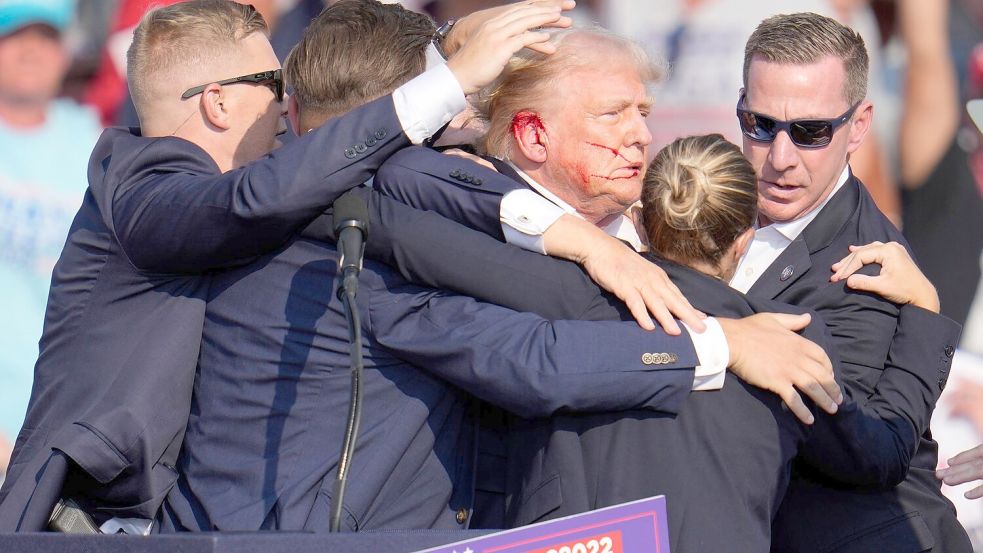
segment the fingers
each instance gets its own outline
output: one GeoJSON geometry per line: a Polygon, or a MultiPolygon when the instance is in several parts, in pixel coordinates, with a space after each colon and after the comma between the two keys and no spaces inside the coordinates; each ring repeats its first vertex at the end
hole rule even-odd
{"type": "Polygon", "coordinates": [[[973,489],[964,493],[964,497],[968,499],[978,499],[983,497],[983,484],[973,489]]]}
{"type": "Polygon", "coordinates": [[[838,404],[834,398],[834,393],[839,393],[839,388],[831,378],[827,379],[823,378],[815,378],[810,375],[800,374],[795,380],[797,388],[807,395],[814,403],[829,414],[835,414],[838,408],[838,404]],[[834,387],[831,389],[827,388],[830,384],[834,387]]]}
{"type": "MultiPolygon", "coordinates": [[[[650,308],[640,295],[635,297],[624,299],[626,305],[638,324],[644,329],[650,331],[655,329],[655,325],[649,315],[650,308]]],[[[679,335],[678,326],[674,334],[660,319],[659,324],[665,329],[668,334],[679,335]]]]}
{"type": "Polygon", "coordinates": [[[786,329],[795,332],[803,329],[808,326],[811,320],[811,316],[807,313],[798,315],[779,313],[765,313],[775,320],[779,324],[786,329]]]}
{"type": "Polygon", "coordinates": [[[975,460],[983,460],[983,443],[971,449],[964,451],[949,459],[948,462],[949,466],[969,463],[975,460]]]}
{"type": "Polygon", "coordinates": [[[952,465],[944,470],[942,481],[949,485],[957,485],[983,478],[983,459],[978,459],[973,462],[959,465],[952,465]]]}
{"type": "Polygon", "coordinates": [[[885,255],[890,251],[883,242],[876,241],[869,244],[861,246],[849,246],[850,254],[840,261],[836,263],[831,267],[834,272],[830,280],[834,282],[841,280],[850,276],[866,264],[877,263],[883,263],[885,255]]]}
{"type": "Polygon", "coordinates": [[[806,406],[799,394],[791,386],[778,394],[792,413],[803,423],[809,425],[813,424],[814,418],[812,414],[806,406]]]}
{"type": "Polygon", "coordinates": [[[702,312],[694,308],[678,287],[665,275],[664,280],[665,286],[663,294],[663,298],[668,309],[674,316],[695,331],[701,333],[707,329],[704,320],[707,316],[702,312]]]}

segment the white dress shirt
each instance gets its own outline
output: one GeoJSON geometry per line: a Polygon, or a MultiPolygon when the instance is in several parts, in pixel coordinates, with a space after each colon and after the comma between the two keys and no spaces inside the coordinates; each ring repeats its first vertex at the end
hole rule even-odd
{"type": "MultiPolygon", "coordinates": [[[[559,217],[566,213],[583,218],[575,209],[533,179],[511,162],[511,166],[534,190],[517,190],[507,193],[503,198],[500,209],[500,217],[507,242],[527,250],[545,254],[542,235],[559,217]]],[[[729,355],[729,348],[721,326],[715,318],[709,317],[705,322],[707,329],[702,333],[698,333],[680,321],[689,333],[700,364],[695,369],[693,391],[717,390],[723,387],[729,355]]],[[[631,219],[623,214],[601,229],[608,234],[629,243],[637,252],[645,251],[646,247],[631,219]]]]}
{"type": "Polygon", "coordinates": [[[786,222],[776,223],[760,228],[756,228],[754,237],[747,251],[740,261],[730,283],[732,287],[746,294],[760,276],[802,232],[816,217],[822,209],[838,191],[842,188],[849,178],[849,165],[843,171],[837,183],[827,197],[815,208],[800,218],[786,222]]]}
{"type": "Polygon", "coordinates": [[[444,64],[437,64],[398,88],[392,94],[396,114],[403,130],[413,144],[421,144],[435,133],[466,107],[466,101],[462,88],[449,68],[444,64]]]}

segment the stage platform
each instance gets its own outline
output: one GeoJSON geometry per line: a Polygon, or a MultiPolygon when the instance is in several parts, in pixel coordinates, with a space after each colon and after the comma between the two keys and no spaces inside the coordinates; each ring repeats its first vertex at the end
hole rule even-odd
{"type": "Polygon", "coordinates": [[[491,531],[421,531],[382,531],[351,534],[324,534],[281,532],[210,533],[172,535],[156,535],[148,537],[117,535],[78,536],[50,533],[0,534],[0,552],[5,553],[408,553],[481,536],[491,531]]]}

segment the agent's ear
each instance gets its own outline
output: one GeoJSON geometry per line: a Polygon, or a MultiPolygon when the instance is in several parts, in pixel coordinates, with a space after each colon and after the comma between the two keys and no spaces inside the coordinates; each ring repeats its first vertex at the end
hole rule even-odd
{"type": "Polygon", "coordinates": [[[547,159],[549,141],[546,129],[539,115],[528,111],[523,111],[516,114],[512,121],[511,131],[519,152],[530,161],[543,164],[547,159]]]}
{"type": "Polygon", "coordinates": [[[228,130],[231,126],[231,116],[228,99],[224,94],[223,88],[217,84],[213,83],[206,86],[200,97],[199,104],[203,114],[209,124],[222,130],[228,130]]]}
{"type": "Polygon", "coordinates": [[[290,95],[288,102],[287,116],[295,135],[300,136],[305,132],[300,127],[300,110],[299,105],[294,97],[290,95]]]}
{"type": "Polygon", "coordinates": [[[736,262],[739,262],[748,250],[755,234],[755,229],[752,227],[746,230],[738,236],[733,245],[730,254],[736,262]]]}
{"type": "Polygon", "coordinates": [[[873,104],[865,99],[857,108],[851,120],[847,123],[849,126],[849,134],[848,153],[853,153],[859,148],[870,129],[872,124],[873,112],[873,104]]]}

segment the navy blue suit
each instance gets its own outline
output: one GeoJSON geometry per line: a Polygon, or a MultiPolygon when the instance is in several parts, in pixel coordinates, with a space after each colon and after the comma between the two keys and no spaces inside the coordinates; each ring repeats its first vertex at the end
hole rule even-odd
{"type": "Polygon", "coordinates": [[[175,137],[145,138],[128,129],[107,129],[94,150],[89,169],[89,186],[53,275],[32,396],[23,428],[17,439],[9,472],[0,494],[0,531],[44,530],[53,504],[66,487],[100,517],[123,516],[153,517],[176,477],[174,467],[186,423],[210,277],[205,272],[238,263],[280,246],[345,191],[365,181],[388,155],[409,143],[396,116],[392,101],[388,96],[353,111],[258,161],[223,175],[208,154],[194,144],[175,137]]]}
{"type": "MultiPolygon", "coordinates": [[[[358,308],[361,314],[365,361],[363,418],[344,506],[348,530],[387,528],[460,528],[470,524],[475,452],[475,420],[471,415],[471,395],[523,416],[539,417],[562,411],[601,411],[632,407],[675,412],[689,393],[696,359],[688,338],[643,331],[631,322],[548,322],[538,317],[411,285],[383,265],[367,261],[360,277],[358,308]],[[679,361],[663,365],[643,364],[645,352],[676,352],[679,361]]],[[[337,252],[332,244],[315,239],[316,225],[283,249],[214,278],[207,305],[198,374],[189,424],[179,465],[180,479],[166,500],[162,527],[166,530],[325,530],[349,395],[348,331],[336,288],[337,252]]]]}
{"type": "MultiPolygon", "coordinates": [[[[846,255],[850,244],[895,241],[908,246],[900,232],[880,212],[861,183],[852,176],[801,234],[758,279],[747,295],[752,297],[769,298],[814,309],[824,316],[846,372],[844,383],[862,394],[869,393],[881,378],[885,358],[890,354],[900,365],[914,368],[918,358],[914,348],[922,347],[933,356],[922,362],[936,371],[934,382],[940,393],[945,385],[956,340],[938,346],[909,338],[910,343],[898,350],[897,339],[892,345],[892,336],[901,331],[917,336],[918,328],[907,328],[905,319],[898,320],[898,307],[877,296],[855,292],[828,282],[831,265],[846,255]],[[792,268],[792,278],[780,279],[787,266],[792,268]]],[[[968,553],[973,550],[964,529],[957,521],[954,507],[940,492],[941,483],[933,474],[938,461],[938,447],[927,430],[923,435],[906,478],[897,487],[874,494],[846,489],[804,468],[796,473],[775,523],[775,552],[846,552],[879,550],[912,553],[925,551],[968,553]]],[[[935,400],[912,406],[911,416],[930,417],[935,405],[935,400]]]]}
{"type": "MultiPolygon", "coordinates": [[[[687,481],[676,497],[693,494],[705,481],[686,477],[693,474],[714,475],[707,482],[723,482],[694,505],[692,512],[706,513],[722,505],[750,507],[748,500],[755,497],[767,511],[757,518],[766,524],[780,499],[781,481],[774,490],[780,494],[776,497],[761,496],[760,489],[742,489],[736,475],[747,469],[731,457],[728,463],[714,465],[710,454],[712,468],[702,465],[680,474],[675,465],[696,462],[677,455],[686,449],[686,439],[712,430],[721,412],[747,421],[739,441],[730,448],[730,454],[745,448],[770,451],[775,454],[762,466],[781,467],[787,458],[788,441],[783,442],[782,433],[762,439],[762,422],[753,423],[754,402],[744,401],[742,406],[731,399],[720,400],[701,416],[697,407],[677,419],[678,426],[690,426],[691,430],[673,435],[658,428],[663,422],[636,421],[621,415],[610,415],[606,422],[595,416],[571,425],[570,418],[537,424],[552,429],[551,447],[557,451],[550,461],[534,460],[540,475],[530,479],[528,472],[513,475],[512,484],[524,478],[519,491],[512,490],[512,520],[519,523],[530,522],[543,515],[556,516],[637,497],[647,492],[670,491],[687,481]],[[638,439],[634,447],[601,455],[612,463],[638,461],[634,465],[638,470],[612,470],[596,463],[588,467],[589,455],[576,454],[578,448],[593,452],[610,452],[619,435],[638,436],[643,428],[661,438],[642,443],[652,443],[651,455],[637,455],[638,439]],[[655,472],[653,463],[660,445],[674,444],[672,461],[655,472]],[[558,485],[556,475],[574,475],[572,489],[558,485]],[[545,503],[528,495],[523,489],[536,491],[536,496],[553,495],[545,503]],[[638,430],[621,431],[635,424],[638,430]],[[638,476],[640,470],[647,473],[644,479],[638,476]]],[[[939,391],[938,378],[947,371],[948,361],[941,351],[958,338],[958,326],[915,308],[906,308],[903,323],[891,348],[891,359],[886,363],[882,358],[881,367],[889,364],[891,377],[878,386],[871,419],[856,413],[867,394],[856,393],[849,386],[847,392],[858,402],[848,402],[839,416],[828,420],[833,426],[818,425],[803,449],[803,453],[813,465],[834,478],[854,484],[890,486],[903,478],[919,434],[927,425],[931,410],[925,405],[933,405],[939,391]],[[837,460],[829,451],[838,451],[845,454],[837,460]],[[880,436],[879,446],[873,446],[876,436],[880,436]],[[864,454],[869,446],[871,455],[864,454]]],[[[570,306],[578,316],[590,316],[604,311],[596,293],[570,294],[570,286],[561,297],[549,294],[558,281],[574,287],[578,279],[557,275],[571,269],[556,263],[551,271],[542,266],[551,262],[537,256],[521,255],[501,245],[475,239],[465,247],[452,249],[449,253],[456,258],[464,250],[471,250],[471,258],[490,260],[472,270],[476,275],[452,274],[449,269],[430,269],[428,264],[412,264],[415,257],[434,257],[429,251],[403,252],[413,244],[398,244],[408,229],[392,232],[396,244],[389,260],[406,265],[406,272],[415,273],[430,285],[445,285],[478,279],[484,284],[493,279],[480,279],[483,274],[502,276],[510,270],[517,271],[508,281],[513,287],[492,287],[491,292],[499,295],[487,299],[518,308],[534,309],[549,316],[570,316],[561,306],[570,306]],[[522,295],[523,286],[514,286],[517,279],[539,274],[538,270],[545,271],[540,279],[546,286],[533,285],[536,295],[522,295]]],[[[454,215],[454,207],[444,208],[442,201],[453,205],[461,194],[468,194],[467,181],[451,176],[464,174],[508,191],[510,184],[496,182],[502,179],[458,158],[439,159],[435,154],[417,150],[408,150],[392,158],[381,170],[375,181],[379,186],[401,197],[454,215]],[[433,187],[433,176],[457,186],[438,187],[437,195],[425,193],[423,186],[433,187]]],[[[718,282],[716,288],[706,286],[686,287],[686,272],[669,271],[694,304],[710,313],[735,316],[747,315],[758,310],[739,294],[718,282]]],[[[510,452],[510,464],[525,451],[534,458],[543,455],[525,447],[531,440],[527,437],[514,440],[520,450],[510,452]]],[[[498,213],[494,193],[471,196],[486,204],[485,213],[498,213]]],[[[742,540],[752,551],[767,547],[767,528],[758,533],[758,541],[742,540]]],[[[686,406],[713,400],[713,394],[692,395],[686,406]]],[[[684,533],[689,537],[709,538],[714,532],[701,533],[698,527],[684,533]]],[[[684,543],[684,547],[702,548],[713,544],[712,538],[704,541],[684,543]]],[[[707,439],[703,445],[711,452],[723,444],[718,439],[707,439]]],[[[738,518],[724,510],[717,518],[729,523],[738,518]]],[[[453,231],[444,229],[427,235],[434,240],[453,231]]],[[[682,516],[678,509],[673,512],[673,496],[670,492],[670,516],[682,516]]],[[[461,291],[481,295],[483,291],[473,288],[461,291]]],[[[730,382],[721,394],[729,399],[728,389],[734,386],[730,382]]],[[[719,530],[719,522],[714,520],[705,524],[719,530]]],[[[716,435],[733,437],[735,433],[718,431],[716,435]]],[[[765,306],[770,310],[781,310],[781,304],[765,306]]],[[[699,456],[699,446],[688,449],[699,456]]],[[[447,252],[441,244],[432,250],[447,252]]],[[[841,376],[850,372],[839,365],[841,376]]],[[[729,535],[739,535],[740,526],[729,535]]],[[[458,244],[464,232],[458,230],[458,244]]],[[[774,398],[762,397],[766,404],[774,398]]]]}

